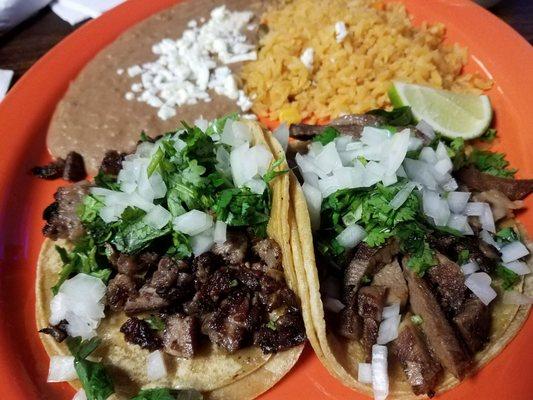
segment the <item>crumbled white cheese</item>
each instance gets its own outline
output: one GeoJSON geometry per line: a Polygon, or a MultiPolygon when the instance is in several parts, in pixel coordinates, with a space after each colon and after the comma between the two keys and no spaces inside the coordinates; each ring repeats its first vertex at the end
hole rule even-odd
{"type": "Polygon", "coordinates": [[[119,75],[123,75],[125,71],[123,68],[118,68],[120,69],[117,69],[116,73],[119,75]]]}
{"type": "Polygon", "coordinates": [[[312,48],[306,48],[302,54],[301,53],[300,59],[301,61],[308,70],[312,70],[313,66],[314,58],[314,49],[312,48]]]}
{"type": "Polygon", "coordinates": [[[335,23],[335,25],[336,39],[337,43],[341,43],[344,40],[348,33],[346,27],[345,23],[341,21],[339,21],[335,23]]]}
{"type": "MultiPolygon", "coordinates": [[[[238,86],[235,76],[227,65],[257,59],[257,53],[254,45],[250,44],[242,31],[250,28],[253,15],[250,11],[234,12],[230,11],[224,6],[212,9],[209,21],[202,19],[189,21],[187,28],[179,39],[175,40],[167,38],[152,46],[152,52],[158,56],[157,60],[128,68],[127,72],[130,77],[140,76],[140,80],[132,84],[129,93],[138,93],[137,99],[159,109],[158,115],[163,121],[176,115],[176,108],[183,105],[212,101],[209,90],[234,100],[244,113],[251,108],[252,102],[238,86]]],[[[128,101],[132,95],[127,94],[128,101]]]]}
{"type": "Polygon", "coordinates": [[[135,99],[135,96],[133,92],[127,92],[124,97],[125,97],[126,100],[131,101],[135,99]]]}

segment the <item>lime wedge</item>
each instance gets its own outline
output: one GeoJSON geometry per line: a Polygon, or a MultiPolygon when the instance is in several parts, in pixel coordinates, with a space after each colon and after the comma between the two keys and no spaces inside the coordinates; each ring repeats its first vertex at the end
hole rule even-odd
{"type": "Polygon", "coordinates": [[[410,106],[414,116],[418,121],[423,120],[433,127],[436,131],[449,138],[473,139],[482,135],[490,125],[493,113],[489,98],[484,95],[477,95],[457,93],[425,86],[394,81],[388,93],[394,107],[410,106]]]}

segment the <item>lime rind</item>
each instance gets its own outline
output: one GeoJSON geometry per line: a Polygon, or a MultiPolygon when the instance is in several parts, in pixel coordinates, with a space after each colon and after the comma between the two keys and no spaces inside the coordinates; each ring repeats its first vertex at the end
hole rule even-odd
{"type": "Polygon", "coordinates": [[[395,107],[410,106],[414,116],[417,121],[423,120],[429,124],[438,132],[447,137],[452,138],[460,137],[467,140],[481,136],[491,124],[493,113],[489,98],[484,95],[461,94],[420,85],[410,84],[395,81],[388,92],[390,100],[395,107]]]}

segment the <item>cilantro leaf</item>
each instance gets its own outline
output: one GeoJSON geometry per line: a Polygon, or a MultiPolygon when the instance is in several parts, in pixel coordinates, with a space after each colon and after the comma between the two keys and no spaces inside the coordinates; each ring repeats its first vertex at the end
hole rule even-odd
{"type": "Polygon", "coordinates": [[[369,111],[369,115],[370,114],[378,116],[383,117],[388,125],[397,126],[405,126],[409,125],[413,123],[414,119],[413,115],[409,106],[404,106],[402,107],[395,108],[391,111],[387,111],[382,109],[378,109],[369,111]]]}
{"type": "Polygon", "coordinates": [[[520,276],[513,271],[500,264],[495,268],[495,273],[497,277],[501,282],[502,288],[505,290],[509,290],[513,288],[520,280],[520,276]]]}
{"type": "Polygon", "coordinates": [[[516,169],[509,169],[509,162],[505,158],[505,154],[501,153],[488,151],[486,150],[474,149],[468,158],[468,162],[481,171],[495,176],[507,178],[513,178],[516,171],[516,169]]]}
{"type": "Polygon", "coordinates": [[[110,377],[107,373],[102,363],[90,361],[86,359],[89,355],[93,353],[102,341],[96,337],[89,340],[84,341],[79,337],[67,339],[67,345],[74,358],[74,366],[79,379],[86,394],[88,400],[106,400],[110,395],[114,393],[114,386],[110,377]]]}
{"type": "Polygon", "coordinates": [[[458,257],[457,264],[462,265],[466,264],[469,260],[470,258],[470,254],[469,250],[465,249],[464,249],[459,252],[458,257]]]}
{"type": "Polygon", "coordinates": [[[140,391],[138,395],[132,398],[131,400],[203,400],[203,395],[199,392],[195,390],[191,389],[186,389],[176,390],[165,388],[156,388],[152,389],[144,389],[140,391]]]}
{"type": "Polygon", "coordinates": [[[149,325],[151,329],[158,331],[163,331],[165,328],[165,322],[163,319],[156,315],[150,315],[149,317],[144,320],[149,324],[149,325]]]}
{"type": "Polygon", "coordinates": [[[329,126],[327,126],[321,133],[313,137],[313,142],[319,142],[324,146],[331,142],[337,137],[340,135],[339,131],[333,127],[329,126]]]}
{"type": "Polygon", "coordinates": [[[479,140],[490,143],[493,142],[497,135],[497,130],[492,128],[490,128],[486,130],[480,138],[479,136],[479,140]]]}
{"type": "Polygon", "coordinates": [[[270,167],[263,177],[264,182],[268,184],[269,183],[278,176],[288,173],[288,170],[278,170],[278,167],[284,162],[284,158],[280,158],[276,160],[275,160],[270,167]]]}
{"type": "Polygon", "coordinates": [[[500,230],[495,234],[496,238],[496,240],[502,243],[508,243],[521,240],[520,239],[520,237],[518,233],[511,227],[507,227],[500,230]]]}

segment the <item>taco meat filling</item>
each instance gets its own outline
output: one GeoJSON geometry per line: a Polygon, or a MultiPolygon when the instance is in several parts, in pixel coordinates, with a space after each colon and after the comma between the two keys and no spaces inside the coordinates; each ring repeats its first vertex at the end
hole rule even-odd
{"type": "Polygon", "coordinates": [[[349,115],[333,121],[328,126],[296,125],[290,126],[295,164],[298,168],[313,227],[322,296],[329,328],[345,340],[359,342],[364,356],[360,363],[371,363],[376,349],[385,347],[401,366],[414,393],[433,396],[445,370],[461,380],[475,368],[475,355],[486,347],[491,334],[493,300],[498,293],[489,285],[499,286],[501,291],[511,290],[529,270],[524,261],[529,252],[523,244],[514,219],[514,212],[523,206],[522,199],[533,191],[532,180],[516,180],[502,155],[468,145],[461,139],[449,140],[428,129],[427,123],[415,125],[408,106],[388,112],[378,110],[365,115],[349,115]]]}

